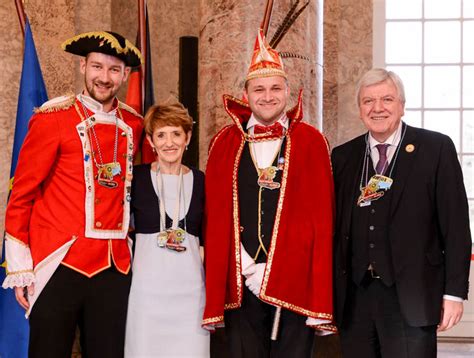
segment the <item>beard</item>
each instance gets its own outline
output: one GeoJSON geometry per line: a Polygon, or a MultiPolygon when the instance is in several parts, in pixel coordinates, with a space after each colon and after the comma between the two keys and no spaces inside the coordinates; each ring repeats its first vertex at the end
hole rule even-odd
{"type": "Polygon", "coordinates": [[[114,99],[118,90],[114,90],[112,83],[106,83],[99,81],[94,81],[90,82],[86,81],[85,84],[87,91],[91,98],[102,104],[107,103],[114,99]],[[103,92],[97,91],[96,86],[97,85],[107,88],[107,91],[103,92]]]}

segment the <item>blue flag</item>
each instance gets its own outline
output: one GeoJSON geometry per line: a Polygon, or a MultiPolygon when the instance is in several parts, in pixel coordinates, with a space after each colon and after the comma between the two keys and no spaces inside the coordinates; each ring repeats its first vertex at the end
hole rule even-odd
{"type": "MultiPolygon", "coordinates": [[[[12,183],[20,150],[27,132],[29,120],[33,113],[34,108],[38,107],[47,100],[47,94],[30,27],[27,19],[25,29],[24,52],[23,63],[18,102],[11,168],[10,177],[10,189],[12,183]]],[[[0,358],[27,358],[28,354],[28,345],[29,331],[28,322],[25,318],[25,312],[16,301],[15,297],[14,290],[10,289],[5,290],[0,288],[0,358]]],[[[4,249],[2,253],[0,272],[0,284],[4,279],[6,274],[5,270],[4,249]]]]}

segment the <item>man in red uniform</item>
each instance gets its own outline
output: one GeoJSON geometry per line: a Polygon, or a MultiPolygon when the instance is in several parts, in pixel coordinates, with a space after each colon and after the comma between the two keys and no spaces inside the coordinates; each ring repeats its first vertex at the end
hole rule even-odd
{"type": "Polygon", "coordinates": [[[243,102],[224,95],[224,105],[234,123],[222,129],[211,142],[206,173],[206,217],[205,221],[206,277],[206,304],[203,325],[211,329],[225,325],[229,350],[233,357],[310,357],[315,330],[323,334],[332,330],[332,266],[333,184],[327,142],[321,133],[309,124],[302,122],[301,94],[297,106],[285,113],[289,92],[287,78],[279,54],[268,45],[261,31],[257,38],[251,65],[247,76],[243,102]],[[280,312],[279,330],[275,340],[270,332],[277,327],[278,316],[280,312]]]}
{"type": "Polygon", "coordinates": [[[89,32],[69,39],[61,45],[65,51],[81,56],[80,68],[85,80],[85,88],[81,94],[52,99],[39,108],[30,120],[29,130],[21,150],[11,195],[6,212],[6,242],[7,276],[3,284],[3,288],[14,288],[18,302],[26,309],[30,320],[29,357],[70,357],[77,324],[80,328],[83,354],[89,357],[123,357],[126,312],[130,282],[130,251],[127,233],[129,222],[129,206],[133,159],[142,130],[142,119],[135,111],[116,99],[116,93],[129,76],[130,67],[141,65],[141,54],[132,44],[120,35],[110,32],[89,32]]]}

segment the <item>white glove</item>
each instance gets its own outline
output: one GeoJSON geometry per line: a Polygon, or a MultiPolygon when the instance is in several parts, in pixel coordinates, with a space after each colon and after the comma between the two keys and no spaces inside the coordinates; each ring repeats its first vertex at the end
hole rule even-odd
{"type": "Polygon", "coordinates": [[[245,283],[246,285],[253,294],[257,296],[259,295],[262,283],[265,270],[266,263],[261,263],[257,264],[254,264],[252,268],[254,268],[254,272],[250,275],[246,276],[246,280],[245,283]]]}
{"type": "Polygon", "coordinates": [[[242,275],[246,277],[245,284],[254,295],[258,296],[260,291],[263,279],[265,268],[265,263],[256,264],[254,260],[250,256],[247,252],[241,242],[241,265],[242,275]]]}
{"type": "Polygon", "coordinates": [[[255,262],[250,256],[247,252],[241,242],[240,249],[241,247],[241,271],[243,276],[247,277],[255,272],[255,262]]]}

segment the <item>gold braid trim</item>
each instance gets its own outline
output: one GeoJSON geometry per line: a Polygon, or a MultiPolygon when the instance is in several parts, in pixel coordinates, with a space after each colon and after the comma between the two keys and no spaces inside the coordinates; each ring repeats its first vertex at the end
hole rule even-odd
{"type": "Polygon", "coordinates": [[[7,267],[6,269],[5,267],[6,273],[6,275],[11,275],[27,273],[32,273],[35,272],[31,269],[28,269],[16,271],[8,271],[7,267]]]}
{"type": "Polygon", "coordinates": [[[72,44],[72,43],[84,38],[101,38],[105,40],[110,44],[112,48],[116,50],[118,54],[124,53],[128,53],[129,50],[134,53],[139,58],[141,63],[144,64],[143,58],[139,50],[131,43],[125,38],[125,48],[122,47],[117,39],[112,35],[107,32],[103,31],[95,31],[93,32],[89,32],[77,35],[65,41],[61,45],[62,49],[65,50],[67,46],[72,44]]]}
{"type": "Polygon", "coordinates": [[[232,124],[229,124],[221,129],[215,136],[211,141],[210,147],[208,151],[208,157],[210,157],[212,149],[213,149],[214,145],[217,141],[218,139],[224,132],[232,127],[232,124]]]}
{"type": "Polygon", "coordinates": [[[242,152],[246,141],[242,138],[234,162],[232,181],[233,201],[233,218],[234,228],[233,232],[235,260],[235,270],[237,289],[237,297],[238,301],[235,303],[230,303],[226,306],[229,308],[235,308],[241,306],[242,298],[242,286],[241,263],[240,247],[241,243],[240,232],[240,214],[238,191],[238,173],[242,152]]]}
{"type": "Polygon", "coordinates": [[[138,117],[142,118],[144,117],[135,110],[135,109],[124,103],[120,101],[118,103],[118,107],[127,111],[138,117]]]}
{"type": "Polygon", "coordinates": [[[224,316],[215,316],[217,317],[213,317],[206,319],[205,318],[202,322],[202,325],[214,324],[219,323],[224,321],[224,316]]]}
{"type": "MultiPolygon", "coordinates": [[[[229,303],[224,305],[224,310],[234,309],[242,307],[241,306],[241,302],[237,303],[229,303]]],[[[241,301],[241,298],[238,299],[241,301]]]]}
{"type": "Polygon", "coordinates": [[[329,331],[335,333],[339,332],[338,331],[337,327],[335,325],[331,324],[321,324],[312,326],[311,327],[318,330],[326,331],[329,331]]]}
{"type": "Polygon", "coordinates": [[[40,107],[34,109],[34,113],[50,113],[68,109],[74,104],[75,100],[75,94],[67,94],[67,95],[54,98],[46,102],[40,107]]]}
{"type": "Polygon", "coordinates": [[[325,135],[318,129],[309,123],[303,122],[300,123],[303,124],[311,128],[316,131],[318,135],[320,135],[323,139],[326,145],[327,153],[329,158],[329,162],[331,169],[331,173],[333,173],[332,163],[331,156],[331,150],[329,141],[325,135]]]}

